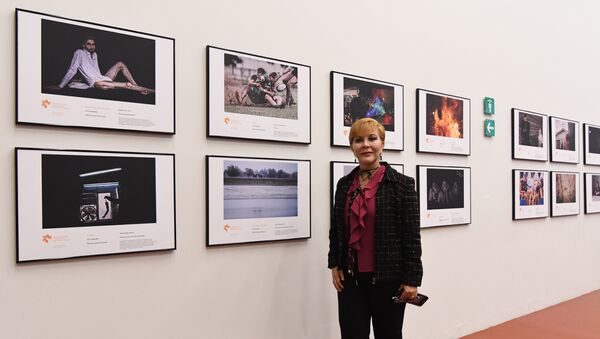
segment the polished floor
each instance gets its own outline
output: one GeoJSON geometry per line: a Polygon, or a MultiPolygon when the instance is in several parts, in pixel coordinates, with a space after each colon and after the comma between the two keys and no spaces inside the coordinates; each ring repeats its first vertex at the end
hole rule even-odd
{"type": "Polygon", "coordinates": [[[524,316],[509,321],[473,334],[463,337],[463,339],[504,339],[508,338],[537,339],[600,339],[600,290],[598,290],[579,297],[524,316]]]}

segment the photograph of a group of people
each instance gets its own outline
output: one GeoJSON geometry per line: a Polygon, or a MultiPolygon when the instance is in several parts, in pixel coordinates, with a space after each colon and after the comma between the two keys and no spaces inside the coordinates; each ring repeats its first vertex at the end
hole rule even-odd
{"type": "Polygon", "coordinates": [[[575,151],[575,130],[576,126],[574,122],[556,119],[554,122],[555,126],[554,131],[554,137],[555,141],[556,149],[562,150],[575,151]]]}
{"type": "Polygon", "coordinates": [[[462,100],[445,96],[428,93],[426,95],[426,121],[427,127],[426,131],[427,135],[462,139],[464,137],[463,128],[464,122],[463,118],[464,112],[464,104],[462,100]]]}
{"type": "Polygon", "coordinates": [[[556,194],[556,203],[572,203],[576,202],[576,192],[577,178],[575,174],[556,173],[556,189],[555,187],[556,194]]]}
{"type": "Polygon", "coordinates": [[[298,164],[291,162],[240,160],[227,160],[223,162],[225,168],[223,174],[224,219],[247,219],[260,218],[289,217],[298,215],[298,164]]]}
{"type": "Polygon", "coordinates": [[[394,114],[395,100],[393,87],[377,83],[344,77],[344,93],[343,97],[344,101],[344,126],[349,127],[357,120],[365,117],[374,119],[383,125],[386,131],[394,131],[394,122],[395,118],[394,114]]]}
{"type": "Polygon", "coordinates": [[[42,30],[41,51],[42,66],[41,93],[149,104],[155,104],[155,73],[156,61],[154,40],[95,28],[42,19],[41,26],[42,30]]]}
{"type": "Polygon", "coordinates": [[[246,56],[224,53],[224,95],[226,112],[298,120],[298,68],[293,66],[280,63],[276,61],[270,61],[246,56]]]}
{"type": "Polygon", "coordinates": [[[544,205],[544,172],[526,171],[519,171],[520,191],[519,196],[520,202],[520,206],[544,205]]]}
{"type": "Polygon", "coordinates": [[[439,169],[429,168],[427,171],[427,209],[443,209],[464,208],[464,171],[459,169],[439,169]]]}
{"type": "Polygon", "coordinates": [[[97,156],[59,155],[43,154],[42,159],[42,212],[43,228],[55,228],[152,223],[156,223],[156,167],[154,158],[97,156]]]}
{"type": "Polygon", "coordinates": [[[529,146],[536,147],[543,147],[544,141],[543,121],[543,117],[539,115],[524,113],[526,112],[519,112],[519,145],[529,146]]]}

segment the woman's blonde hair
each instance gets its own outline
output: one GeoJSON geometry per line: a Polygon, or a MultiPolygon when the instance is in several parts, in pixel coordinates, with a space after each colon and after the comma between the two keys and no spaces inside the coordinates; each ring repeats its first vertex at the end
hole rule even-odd
{"type": "Polygon", "coordinates": [[[366,130],[370,131],[374,127],[376,127],[378,131],[378,134],[383,143],[385,140],[385,128],[377,121],[371,118],[361,118],[353,123],[350,130],[349,135],[349,142],[352,146],[352,142],[355,137],[360,134],[366,130]]]}

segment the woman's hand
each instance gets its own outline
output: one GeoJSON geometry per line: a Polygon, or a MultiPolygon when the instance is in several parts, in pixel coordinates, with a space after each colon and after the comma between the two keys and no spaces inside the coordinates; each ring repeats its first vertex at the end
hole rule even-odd
{"type": "Polygon", "coordinates": [[[402,299],[400,300],[408,300],[416,298],[417,296],[418,290],[417,292],[417,287],[410,286],[406,285],[401,285],[401,287],[403,290],[403,292],[400,298],[402,299]]]}
{"type": "Polygon", "coordinates": [[[333,285],[338,292],[341,292],[343,288],[343,282],[345,279],[343,270],[338,269],[338,267],[334,267],[331,269],[333,285]]]}

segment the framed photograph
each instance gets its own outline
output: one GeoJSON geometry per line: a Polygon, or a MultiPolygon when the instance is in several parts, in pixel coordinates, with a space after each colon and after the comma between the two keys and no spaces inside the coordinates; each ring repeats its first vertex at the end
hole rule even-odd
{"type": "Polygon", "coordinates": [[[310,94],[311,71],[309,66],[271,58],[208,46],[207,47],[207,112],[207,136],[301,143],[309,144],[311,140],[310,129],[311,99],[310,94]]]}
{"type": "Polygon", "coordinates": [[[513,159],[520,159],[542,161],[548,161],[548,145],[546,136],[548,129],[548,117],[543,114],[531,112],[513,108],[512,111],[512,155],[513,159]]]}
{"type": "Polygon", "coordinates": [[[584,212],[585,214],[600,213],[600,173],[584,173],[584,193],[585,199],[584,212]]]}
{"type": "Polygon", "coordinates": [[[310,221],[310,160],[299,160],[216,156],[207,156],[207,246],[270,241],[311,238],[310,221]]]}
{"type": "Polygon", "coordinates": [[[467,224],[471,224],[471,171],[470,167],[434,166],[417,165],[417,181],[420,204],[421,224],[421,228],[467,224]]]}
{"type": "Polygon", "coordinates": [[[549,120],[550,138],[551,153],[550,151],[550,158],[551,162],[579,163],[579,122],[550,116],[549,120]]]}
{"type": "Polygon", "coordinates": [[[597,126],[589,124],[583,124],[584,128],[584,164],[589,165],[600,165],[600,126],[597,126]]]}
{"type": "MultiPolygon", "coordinates": [[[[333,205],[335,197],[335,192],[338,181],[343,177],[347,175],[355,168],[360,164],[354,162],[330,161],[331,175],[331,200],[333,205]]],[[[404,174],[404,165],[400,164],[392,164],[388,164],[393,168],[400,173],[404,174]]]]}
{"type": "Polygon", "coordinates": [[[565,172],[551,171],[551,217],[559,216],[576,215],[580,213],[580,206],[579,173],[573,172],[565,172]]]}
{"type": "Polygon", "coordinates": [[[548,179],[548,171],[536,170],[523,170],[513,169],[513,220],[529,219],[534,218],[543,218],[548,217],[549,213],[549,194],[545,184],[548,179]]]}
{"type": "Polygon", "coordinates": [[[417,152],[425,152],[464,155],[470,155],[470,111],[471,113],[470,99],[456,96],[439,93],[422,89],[417,89],[417,152]]]}
{"type": "Polygon", "coordinates": [[[348,140],[350,127],[356,120],[367,117],[375,119],[384,126],[386,133],[386,150],[403,150],[404,146],[404,108],[404,89],[401,85],[367,78],[331,71],[331,146],[349,146],[348,140]]]}
{"type": "Polygon", "coordinates": [[[59,17],[25,10],[16,9],[16,17],[17,123],[109,129],[175,134],[175,92],[174,39],[98,24],[59,17]]]}
{"type": "Polygon", "coordinates": [[[121,152],[55,150],[24,148],[16,148],[17,214],[17,262],[67,258],[100,255],[175,249],[175,169],[174,154],[125,153],[121,152]]]}

